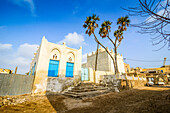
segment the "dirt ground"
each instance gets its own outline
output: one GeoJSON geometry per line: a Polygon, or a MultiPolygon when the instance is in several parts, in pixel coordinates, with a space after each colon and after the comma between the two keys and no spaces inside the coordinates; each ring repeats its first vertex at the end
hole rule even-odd
{"type": "Polygon", "coordinates": [[[26,96],[27,100],[30,100],[23,103],[15,105],[11,105],[0,107],[0,113],[53,113],[170,113],[170,86],[156,86],[152,87],[143,87],[134,89],[126,90],[119,92],[120,93],[113,92],[91,98],[87,98],[82,100],[69,98],[61,95],[39,96],[26,96]]]}

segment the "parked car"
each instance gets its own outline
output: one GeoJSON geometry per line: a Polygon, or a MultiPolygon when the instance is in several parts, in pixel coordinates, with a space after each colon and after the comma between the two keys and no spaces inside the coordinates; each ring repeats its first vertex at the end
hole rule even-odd
{"type": "Polygon", "coordinates": [[[164,85],[165,83],[160,81],[159,80],[158,85],[164,85]]]}
{"type": "Polygon", "coordinates": [[[146,86],[153,86],[155,84],[151,81],[150,81],[146,83],[146,86]]]}
{"type": "Polygon", "coordinates": [[[153,86],[154,84],[153,80],[154,82],[154,79],[152,78],[148,78],[147,81],[146,86],[153,86]]]}

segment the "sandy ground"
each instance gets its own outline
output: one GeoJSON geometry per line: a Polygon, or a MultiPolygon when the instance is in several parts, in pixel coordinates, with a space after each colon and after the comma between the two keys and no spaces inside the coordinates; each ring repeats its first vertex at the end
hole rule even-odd
{"type": "Polygon", "coordinates": [[[94,97],[92,98],[88,98],[81,100],[69,98],[61,95],[41,96],[33,96],[25,97],[30,101],[27,101],[21,104],[14,105],[4,106],[0,108],[0,113],[53,113],[170,113],[170,86],[157,86],[153,87],[143,87],[129,90],[125,90],[119,93],[113,92],[99,96],[94,97]]]}

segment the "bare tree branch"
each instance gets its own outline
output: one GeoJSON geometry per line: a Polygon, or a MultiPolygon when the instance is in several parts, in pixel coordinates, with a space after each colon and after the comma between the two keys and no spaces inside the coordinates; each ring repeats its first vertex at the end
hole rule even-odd
{"type": "MultiPolygon", "coordinates": [[[[168,46],[169,49],[170,47],[170,12],[170,0],[164,0],[166,1],[158,0],[138,0],[139,3],[137,7],[128,7],[127,9],[125,8],[121,8],[123,9],[127,11],[128,11],[129,15],[132,16],[138,16],[148,18],[143,21],[143,22],[136,24],[132,24],[129,26],[136,27],[140,28],[140,32],[139,30],[138,32],[143,34],[145,33],[149,33],[151,35],[156,35],[156,38],[151,38],[153,43],[153,46],[162,45],[161,43],[163,43],[163,46],[159,47],[162,48],[166,46],[165,44],[169,45],[168,46]],[[155,39],[160,41],[155,42],[155,39]]],[[[158,50],[160,50],[159,48],[158,50]]]]}

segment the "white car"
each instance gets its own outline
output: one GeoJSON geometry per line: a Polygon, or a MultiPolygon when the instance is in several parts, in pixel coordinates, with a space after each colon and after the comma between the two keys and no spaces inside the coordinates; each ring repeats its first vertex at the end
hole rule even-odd
{"type": "Polygon", "coordinates": [[[166,83],[162,82],[158,82],[158,85],[164,85],[166,83]]]}
{"type": "Polygon", "coordinates": [[[146,83],[146,86],[153,86],[155,84],[151,81],[150,81],[146,83]]]}

